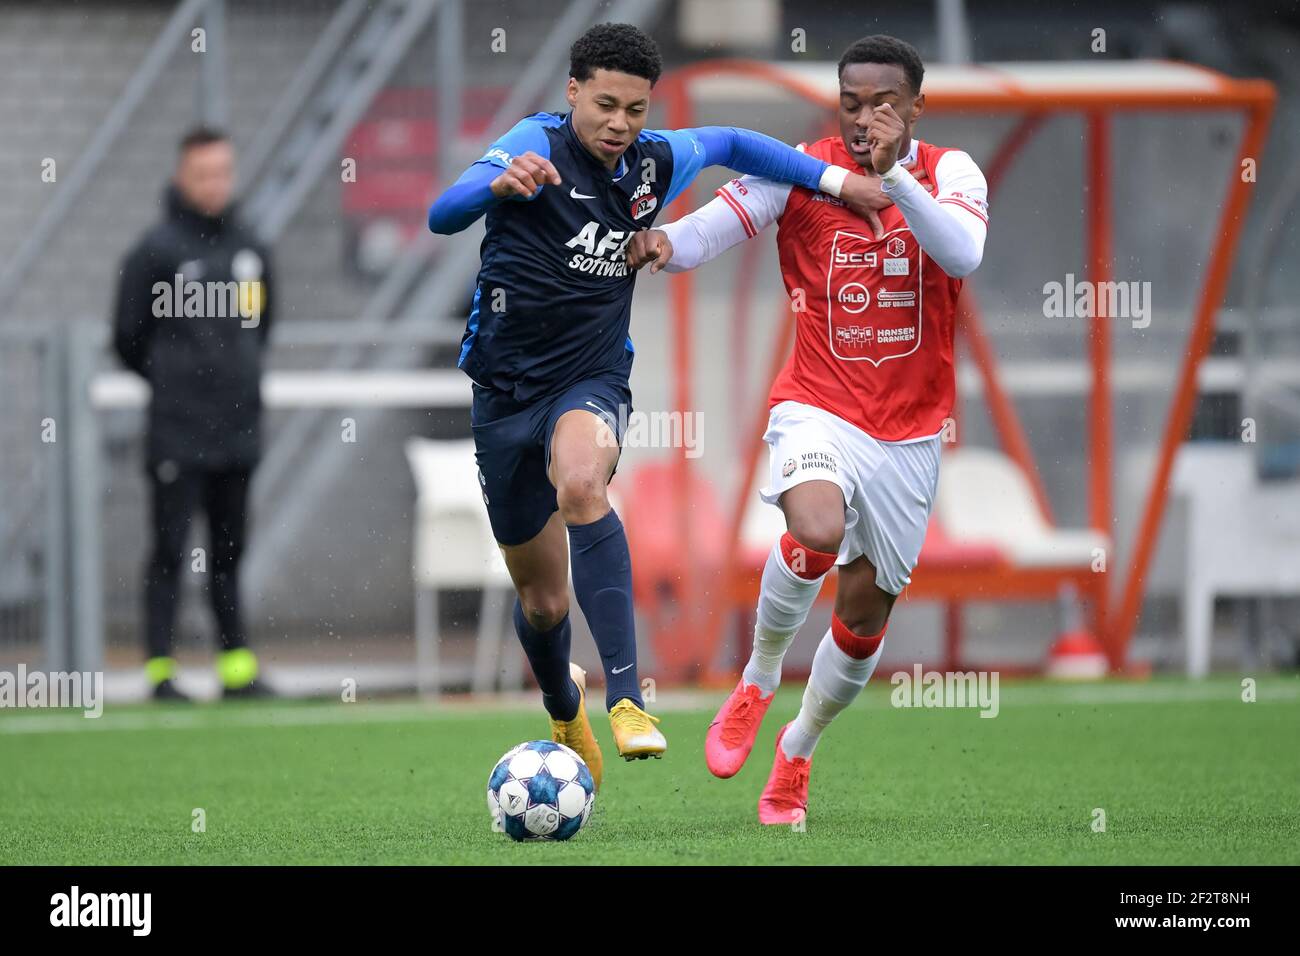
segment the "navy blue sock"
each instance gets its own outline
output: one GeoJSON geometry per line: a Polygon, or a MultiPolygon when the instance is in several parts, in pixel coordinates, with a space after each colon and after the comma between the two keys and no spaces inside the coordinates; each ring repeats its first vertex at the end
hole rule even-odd
{"type": "Polygon", "coordinates": [[[550,630],[543,632],[536,630],[527,619],[517,598],[514,607],[514,624],[521,644],[543,696],[543,703],[549,715],[556,720],[571,720],[576,716],[580,703],[579,690],[570,673],[569,660],[571,632],[570,618],[567,613],[562,621],[550,630]]]}
{"type": "Polygon", "coordinates": [[[643,707],[637,671],[630,554],[623,525],[612,508],[604,517],[587,525],[568,525],[574,591],[600,652],[606,679],[606,707],[610,708],[621,699],[630,699],[639,707],[643,707]]]}

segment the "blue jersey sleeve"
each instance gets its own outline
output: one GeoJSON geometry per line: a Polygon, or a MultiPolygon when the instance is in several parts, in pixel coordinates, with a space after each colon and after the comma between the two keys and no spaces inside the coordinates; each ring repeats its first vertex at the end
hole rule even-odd
{"type": "Polygon", "coordinates": [[[547,127],[558,125],[560,117],[547,113],[537,113],[524,118],[490,146],[479,162],[489,163],[502,169],[509,167],[514,156],[530,151],[538,154],[544,158],[550,159],[550,143],[545,131],[547,127]]]}
{"type": "Polygon", "coordinates": [[[509,167],[514,156],[531,151],[549,159],[550,144],[544,129],[556,119],[552,114],[538,113],[525,118],[489,146],[483,157],[469,167],[431,206],[428,215],[428,224],[431,231],[442,234],[459,232],[470,225],[500,200],[491,193],[490,184],[502,170],[509,167]]]}
{"type": "Polygon", "coordinates": [[[655,131],[653,135],[670,144],[673,158],[673,172],[665,203],[670,203],[691,184],[702,168],[709,166],[721,165],[742,173],[794,184],[816,190],[828,164],[795,149],[773,138],[751,130],[731,127],[702,127],[692,129],[655,131]]]}
{"type": "Polygon", "coordinates": [[[428,226],[431,231],[439,234],[450,235],[465,229],[500,200],[491,192],[491,183],[500,172],[496,166],[480,161],[471,166],[431,204],[428,215],[428,226]]]}

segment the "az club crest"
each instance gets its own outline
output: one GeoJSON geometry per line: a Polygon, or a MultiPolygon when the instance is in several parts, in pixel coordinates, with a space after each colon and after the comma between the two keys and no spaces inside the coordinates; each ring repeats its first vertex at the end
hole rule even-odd
{"type": "Polygon", "coordinates": [[[633,194],[630,212],[633,219],[638,220],[654,211],[657,207],[658,199],[652,192],[652,184],[644,181],[633,194]]]}

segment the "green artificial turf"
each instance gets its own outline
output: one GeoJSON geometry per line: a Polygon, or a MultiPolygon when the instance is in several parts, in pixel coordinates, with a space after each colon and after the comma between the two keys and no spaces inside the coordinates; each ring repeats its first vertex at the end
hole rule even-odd
{"type": "Polygon", "coordinates": [[[890,707],[888,683],[877,683],[827,731],[815,757],[806,831],[759,826],[754,813],[778,729],[798,709],[799,687],[784,688],[768,715],[750,763],[732,780],[712,779],[704,765],[701,746],[713,708],[662,712],[670,752],[663,760],[625,763],[612,754],[605,715],[593,715],[606,755],[606,778],[588,826],[568,843],[517,844],[490,829],[484,780],[500,754],[519,741],[547,736],[544,715],[514,709],[436,708],[409,702],[362,704],[297,703],[111,707],[96,721],[67,712],[0,711],[0,864],[322,864],[365,863],[608,864],[1300,864],[1300,680],[1283,676],[1260,682],[1257,702],[1243,703],[1235,682],[1063,685],[1002,682],[999,716],[982,719],[975,710],[905,709],[890,707]],[[195,808],[206,813],[206,833],[191,832],[195,808]],[[1093,832],[1094,809],[1105,810],[1105,832],[1093,832]]]}

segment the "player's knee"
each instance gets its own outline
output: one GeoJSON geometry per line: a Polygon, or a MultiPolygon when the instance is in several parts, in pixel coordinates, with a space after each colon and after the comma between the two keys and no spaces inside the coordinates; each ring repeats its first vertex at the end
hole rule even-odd
{"type": "Polygon", "coordinates": [[[541,632],[548,632],[561,623],[569,611],[567,595],[531,594],[525,593],[520,595],[520,605],[525,619],[534,630],[541,632]]]}
{"type": "Polygon", "coordinates": [[[779,552],[787,570],[797,577],[810,581],[819,580],[825,576],[834,565],[837,558],[837,550],[823,551],[804,544],[788,531],[779,541],[779,552]]]}
{"type": "Polygon", "coordinates": [[[594,472],[576,472],[562,476],[557,486],[557,504],[566,524],[587,524],[600,519],[609,509],[605,482],[602,476],[594,472]]]}
{"type": "Polygon", "coordinates": [[[831,514],[823,514],[801,515],[788,520],[788,532],[802,547],[811,551],[826,554],[838,554],[845,532],[843,515],[831,514]]]}
{"type": "Polygon", "coordinates": [[[875,622],[852,617],[847,622],[837,612],[832,616],[831,637],[838,648],[854,660],[865,660],[874,656],[879,650],[884,640],[887,620],[880,622],[877,627],[875,622]]]}
{"type": "Polygon", "coordinates": [[[879,634],[884,628],[888,621],[889,613],[887,609],[848,615],[847,619],[841,618],[849,632],[860,637],[870,637],[879,634]]]}
{"type": "Polygon", "coordinates": [[[877,635],[884,629],[888,621],[895,597],[873,586],[868,593],[854,596],[837,604],[835,615],[851,633],[860,637],[869,637],[877,635]]]}

